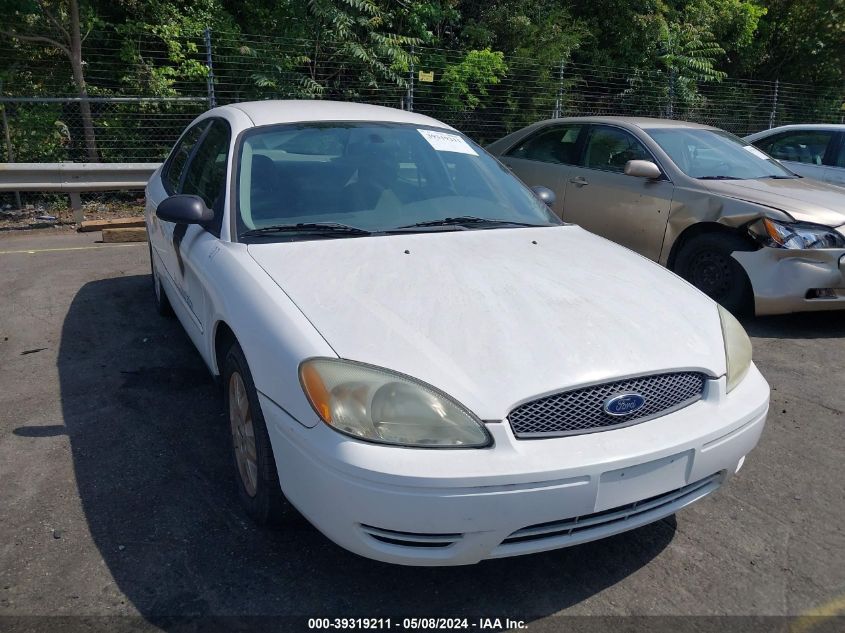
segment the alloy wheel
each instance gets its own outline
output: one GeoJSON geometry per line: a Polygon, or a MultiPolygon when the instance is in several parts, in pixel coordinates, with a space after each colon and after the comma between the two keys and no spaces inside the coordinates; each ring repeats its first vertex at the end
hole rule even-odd
{"type": "Polygon", "coordinates": [[[243,378],[238,371],[232,373],[229,380],[228,389],[229,414],[236,464],[245,490],[250,497],[254,497],[257,492],[258,470],[256,446],[252,412],[243,378]]]}

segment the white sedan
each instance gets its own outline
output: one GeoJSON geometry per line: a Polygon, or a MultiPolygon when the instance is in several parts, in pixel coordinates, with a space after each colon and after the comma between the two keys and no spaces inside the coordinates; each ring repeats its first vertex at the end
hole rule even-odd
{"type": "Polygon", "coordinates": [[[417,565],[452,565],[560,548],[622,532],[658,520],[711,493],[737,472],[763,432],[770,388],[752,362],[750,341],[739,323],[705,295],[660,266],[572,225],[562,224],[538,198],[550,201],[551,191],[532,192],[476,144],[447,125],[421,115],[381,107],[328,102],[265,101],[217,107],[196,118],[148,184],[146,214],[158,311],[175,313],[224,391],[239,493],[248,513],[259,523],[279,523],[298,510],[331,540],[356,553],[388,562],[417,565]]]}

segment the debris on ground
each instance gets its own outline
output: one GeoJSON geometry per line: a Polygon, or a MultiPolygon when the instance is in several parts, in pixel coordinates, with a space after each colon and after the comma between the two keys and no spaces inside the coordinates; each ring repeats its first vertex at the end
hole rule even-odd
{"type": "MultiPolygon", "coordinates": [[[[47,205],[41,204],[27,204],[21,209],[16,209],[5,203],[0,211],[0,231],[41,228],[77,227],[73,211],[68,204],[67,196],[61,196],[55,203],[47,205]]],[[[88,221],[99,220],[114,220],[142,216],[144,211],[144,197],[134,198],[117,197],[114,199],[85,201],[82,206],[84,219],[88,221]]]]}

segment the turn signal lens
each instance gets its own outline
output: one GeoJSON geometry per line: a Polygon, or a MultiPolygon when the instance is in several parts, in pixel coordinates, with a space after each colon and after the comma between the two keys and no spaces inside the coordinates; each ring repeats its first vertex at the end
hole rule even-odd
{"type": "Polygon", "coordinates": [[[300,373],[302,387],[315,410],[322,420],[327,423],[331,423],[332,419],[329,393],[325,386],[319,373],[313,365],[307,364],[302,366],[300,373]]]}

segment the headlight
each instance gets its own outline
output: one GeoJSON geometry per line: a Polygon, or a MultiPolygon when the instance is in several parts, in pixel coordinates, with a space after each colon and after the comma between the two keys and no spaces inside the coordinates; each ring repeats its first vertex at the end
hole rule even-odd
{"type": "Polygon", "coordinates": [[[740,323],[731,313],[722,307],[718,306],[725,348],[727,371],[727,392],[732,391],[741,381],[749,370],[752,358],[752,347],[749,337],[740,323]]]}
{"type": "Polygon", "coordinates": [[[759,236],[767,246],[778,248],[797,249],[845,248],[845,237],[831,228],[819,225],[800,223],[785,223],[766,218],[761,221],[761,229],[759,236]]]}
{"type": "Polygon", "coordinates": [[[468,448],[490,446],[492,439],[482,422],[453,399],[429,385],[406,376],[383,369],[353,362],[333,359],[310,359],[300,365],[300,379],[304,392],[320,418],[335,430],[362,439],[385,444],[431,448],[459,447],[468,448]]]}

